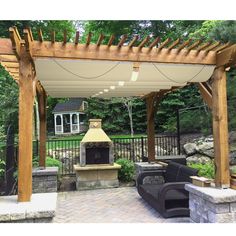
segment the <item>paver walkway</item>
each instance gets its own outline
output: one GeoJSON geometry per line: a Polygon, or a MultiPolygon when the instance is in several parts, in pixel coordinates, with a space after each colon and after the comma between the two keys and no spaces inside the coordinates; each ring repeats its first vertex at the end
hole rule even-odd
{"type": "Polygon", "coordinates": [[[81,191],[65,192],[58,193],[56,216],[54,218],[53,222],[58,223],[121,223],[156,223],[169,222],[177,223],[182,222],[186,223],[189,222],[189,218],[178,218],[164,219],[138,195],[136,188],[132,187],[121,187],[119,188],[105,189],[81,191]]]}

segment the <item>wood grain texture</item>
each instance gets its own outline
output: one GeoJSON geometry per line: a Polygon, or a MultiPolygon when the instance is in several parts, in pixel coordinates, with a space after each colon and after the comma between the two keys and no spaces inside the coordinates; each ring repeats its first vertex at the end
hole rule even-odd
{"type": "Polygon", "coordinates": [[[212,109],[212,91],[210,92],[206,87],[204,83],[198,83],[198,86],[202,97],[205,103],[207,104],[210,109],[212,109]]]}
{"type": "Polygon", "coordinates": [[[43,88],[40,89],[39,90],[37,86],[38,109],[39,109],[40,128],[39,133],[39,166],[45,168],[46,166],[46,136],[47,132],[46,121],[46,107],[47,97],[45,92],[43,88]]]}
{"type": "Polygon", "coordinates": [[[107,45],[102,45],[98,47],[94,44],[87,45],[82,44],[78,44],[75,51],[75,43],[67,43],[66,48],[61,45],[61,43],[56,42],[53,44],[46,42],[41,43],[33,41],[32,54],[35,58],[40,57],[56,58],[69,59],[80,59],[99,60],[122,61],[130,61],[161,63],[168,63],[191,64],[199,64],[214,65],[216,62],[216,52],[210,51],[207,55],[202,51],[198,53],[194,50],[191,50],[188,54],[188,51],[184,49],[179,52],[175,49],[169,50],[165,48],[161,50],[158,48],[151,50],[147,47],[142,48],[140,51],[138,47],[132,47],[131,51],[129,46],[123,46],[119,48],[118,46],[110,46],[108,49],[107,45]]]}
{"type": "Polygon", "coordinates": [[[221,188],[228,188],[230,185],[229,161],[228,135],[228,127],[227,106],[227,102],[226,77],[226,73],[224,67],[220,67],[215,70],[212,79],[212,96],[213,100],[212,104],[213,124],[214,149],[216,170],[215,181],[216,187],[221,188]]]}
{"type": "Polygon", "coordinates": [[[18,201],[23,202],[30,201],[32,192],[32,139],[33,111],[35,83],[33,82],[35,78],[34,79],[33,67],[31,63],[31,59],[28,53],[26,48],[22,45],[19,66],[20,64],[19,91],[19,146],[18,169],[18,201]]]}

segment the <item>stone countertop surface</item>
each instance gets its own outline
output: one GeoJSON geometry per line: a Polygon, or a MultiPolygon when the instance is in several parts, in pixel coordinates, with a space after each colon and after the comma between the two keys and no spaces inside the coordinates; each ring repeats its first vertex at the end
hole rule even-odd
{"type": "Polygon", "coordinates": [[[137,162],[139,163],[135,163],[135,166],[139,168],[145,169],[156,168],[160,168],[164,167],[160,164],[155,163],[143,162],[137,162]]]}
{"type": "Polygon", "coordinates": [[[121,169],[121,165],[114,163],[113,165],[107,164],[96,164],[83,166],[83,167],[78,164],[76,165],[74,165],[74,170],[77,171],[95,170],[108,170],[121,169]]]}
{"type": "Polygon", "coordinates": [[[33,175],[57,175],[58,171],[58,167],[49,167],[43,168],[37,167],[39,168],[34,168],[32,172],[33,175]]]}
{"type": "Polygon", "coordinates": [[[220,189],[213,187],[202,187],[196,186],[192,184],[186,184],[185,187],[185,189],[191,193],[195,194],[199,196],[205,200],[209,201],[213,203],[221,203],[232,202],[236,202],[236,190],[230,189],[232,188],[224,189],[220,189]]]}
{"type": "Polygon", "coordinates": [[[57,193],[38,193],[36,194],[32,194],[31,201],[29,202],[18,202],[17,199],[17,195],[9,196],[4,196],[0,197],[0,222],[5,222],[21,220],[27,219],[44,218],[52,217],[55,215],[57,199],[57,193]]]}

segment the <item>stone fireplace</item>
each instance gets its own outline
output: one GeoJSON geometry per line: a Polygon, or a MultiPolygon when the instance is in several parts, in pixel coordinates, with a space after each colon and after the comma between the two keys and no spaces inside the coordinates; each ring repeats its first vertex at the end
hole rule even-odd
{"type": "Polygon", "coordinates": [[[102,129],[101,124],[101,119],[89,119],[89,129],[82,140],[80,144],[80,160],[78,164],[73,166],[76,173],[76,185],[78,190],[87,189],[102,188],[117,187],[119,186],[118,177],[118,170],[122,167],[114,163],[113,144],[111,140],[102,129]]]}
{"type": "Polygon", "coordinates": [[[85,166],[89,164],[111,164],[111,166],[114,162],[113,148],[113,144],[111,140],[102,129],[101,124],[101,119],[90,119],[89,122],[89,129],[82,140],[80,144],[80,166],[85,166]]]}

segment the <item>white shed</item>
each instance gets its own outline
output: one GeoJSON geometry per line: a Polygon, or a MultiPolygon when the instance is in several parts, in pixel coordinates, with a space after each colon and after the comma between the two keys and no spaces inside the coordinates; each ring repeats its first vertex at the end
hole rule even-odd
{"type": "Polygon", "coordinates": [[[84,123],[85,117],[85,110],[87,109],[88,105],[88,104],[84,99],[80,98],[71,98],[67,101],[62,103],[58,103],[55,107],[52,112],[54,115],[54,125],[55,135],[68,134],[73,134],[80,133],[86,131],[86,128],[84,123]]]}

